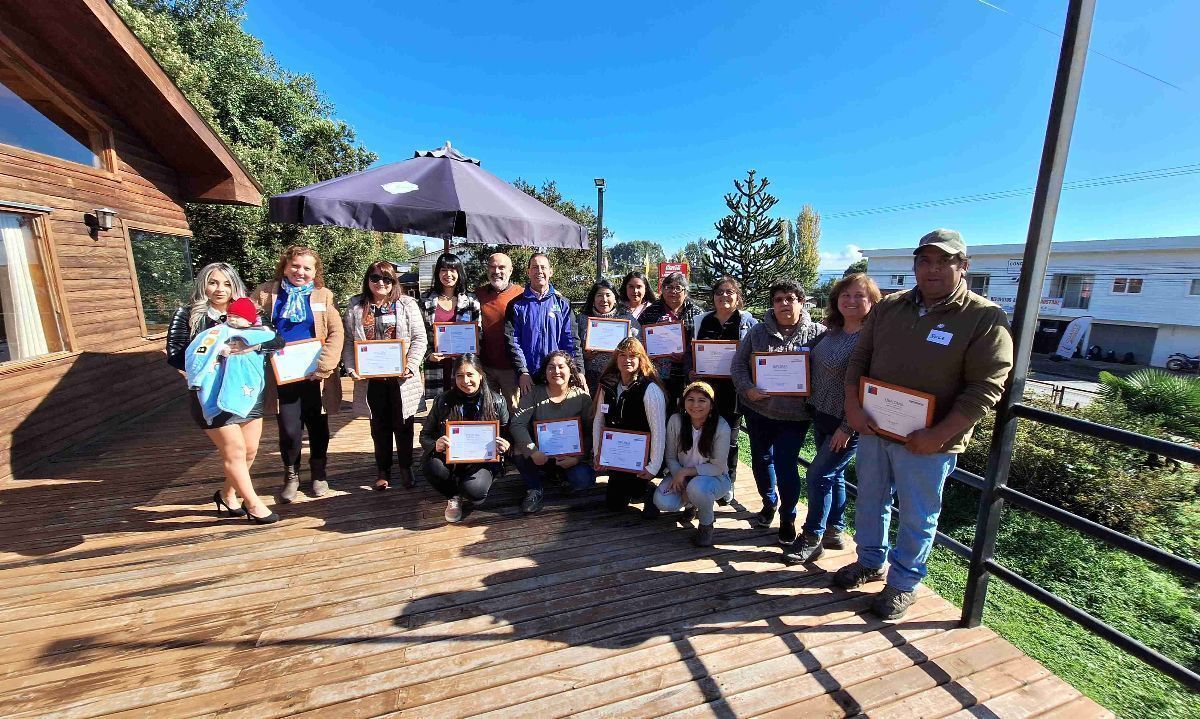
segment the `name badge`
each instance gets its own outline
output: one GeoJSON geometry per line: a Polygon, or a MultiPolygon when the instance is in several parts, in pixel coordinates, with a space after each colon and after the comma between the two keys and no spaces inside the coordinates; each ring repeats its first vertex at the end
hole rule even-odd
{"type": "Polygon", "coordinates": [[[381,315],[378,319],[381,324],[388,325],[396,324],[396,315],[381,315]]]}
{"type": "Polygon", "coordinates": [[[600,406],[600,412],[603,414],[607,414],[610,410],[610,406],[606,403],[602,403],[600,406]]]}
{"type": "Polygon", "coordinates": [[[939,344],[944,346],[948,346],[953,338],[953,334],[945,331],[935,329],[930,331],[929,335],[927,337],[927,341],[939,344]]]}
{"type": "Polygon", "coordinates": [[[317,312],[321,312],[326,311],[326,307],[325,303],[311,303],[311,307],[312,311],[317,312]]]}

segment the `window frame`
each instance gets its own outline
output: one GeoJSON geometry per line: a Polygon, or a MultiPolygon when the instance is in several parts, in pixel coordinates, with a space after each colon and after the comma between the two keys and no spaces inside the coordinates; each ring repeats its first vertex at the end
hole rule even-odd
{"type": "Polygon", "coordinates": [[[1140,295],[1145,287],[1143,277],[1129,276],[1114,276],[1110,290],[1110,294],[1119,295],[1140,295]],[[1137,283],[1137,290],[1132,292],[1133,283],[1137,283]],[[1118,283],[1121,283],[1122,289],[1117,289],[1118,283]]]}
{"type": "Polygon", "coordinates": [[[4,200],[0,197],[0,212],[19,215],[29,219],[40,261],[47,280],[47,293],[51,300],[52,308],[60,324],[63,349],[40,356],[0,363],[0,375],[5,375],[78,354],[78,343],[67,307],[66,294],[55,246],[48,221],[52,208],[4,200]]]}
{"type": "Polygon", "coordinates": [[[120,161],[116,154],[114,136],[111,129],[75,100],[72,94],[47,74],[0,31],[0,64],[5,65],[21,76],[22,80],[39,90],[61,111],[88,132],[88,145],[97,157],[99,167],[73,161],[11,144],[0,143],[0,151],[41,163],[52,164],[69,170],[89,172],[110,179],[116,179],[120,161]]]}
{"type": "Polygon", "coordinates": [[[139,232],[183,238],[188,246],[187,257],[191,260],[190,244],[194,237],[192,231],[174,227],[162,226],[144,223],[126,221],[122,223],[134,301],[137,311],[142,337],[148,340],[157,340],[165,338],[167,334],[166,329],[152,333],[148,330],[142,299],[136,264],[133,252],[133,240],[132,233],[139,232]]]}
{"type": "Polygon", "coordinates": [[[966,279],[968,286],[968,290],[972,291],[981,296],[988,297],[990,292],[990,273],[973,273],[968,271],[966,275],[966,279]],[[977,279],[983,279],[983,291],[979,292],[971,288],[972,281],[977,279]]]}
{"type": "Polygon", "coordinates": [[[1192,297],[1200,297],[1200,277],[1189,278],[1188,285],[1188,290],[1185,296],[1192,297]]]}
{"type": "Polygon", "coordinates": [[[905,287],[905,282],[906,274],[889,274],[889,286],[901,287],[905,287]]]}

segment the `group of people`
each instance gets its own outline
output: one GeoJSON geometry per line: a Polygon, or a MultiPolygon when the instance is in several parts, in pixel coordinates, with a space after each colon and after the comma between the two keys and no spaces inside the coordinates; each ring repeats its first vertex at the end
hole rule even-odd
{"type": "Polygon", "coordinates": [[[592,286],[579,316],[553,285],[550,257],[539,253],[530,257],[525,288],[512,282],[513,262],[502,252],[487,257],[487,283],[469,291],[461,258],[447,252],[436,261],[433,286],[419,300],[402,293],[394,264],[374,262],[341,316],[325,283],[317,252],[297,245],[284,250],[272,279],[248,293],[232,266],[209,264],[198,273],[189,303],[175,314],[168,333],[167,360],[189,378],[192,414],[220,450],[227,479],[213,497],[219,515],[243,516],[261,524],[279,520],[255,493],[250,476],[266,409],[276,413],[284,470],[279,500],[290,504],[299,493],[302,434],[308,429],[311,495],[327,493],[328,416],[341,407],[340,363],[354,381],[354,407],[369,415],[377,473],[374,488],[413,487],[415,417],[430,402],[419,436],[421,477],[446,498],[445,520],[458,523],[484,499],[509,462],[526,485],[521,510],[539,512],[550,487],[567,494],[594,486],[598,473],[608,473],[604,502],[613,511],[641,501],[645,515],[682,512],[684,521],[698,520],[694,544],[713,546],[716,506],[732,502],[740,429],[746,427],[755,482],[762,505],[750,521],[763,528],[776,524],[785,562],[806,563],[845,545],[846,469],[857,451],[856,561],[838,570],[834,581],[848,588],[887,578],[872,607],[882,618],[899,619],[913,602],[936,531],[943,484],[977,421],[998,401],[1012,363],[1012,344],[1004,311],[966,289],[967,250],[958,232],[938,229],[922,238],[914,252],[915,288],[885,297],[867,274],[850,274],[833,285],[823,324],[810,319],[802,286],[786,279],[770,287],[770,306],[759,321],[746,310],[741,285],[729,276],[715,281],[706,311],[689,296],[689,280],[679,272],[661,278],[659,297],[643,272],[629,272],[618,287],[603,278],[592,286]],[[267,370],[253,398],[249,379],[237,407],[213,399],[215,390],[197,372],[231,372],[302,339],[322,344],[315,371],[302,381],[278,384],[267,370]],[[859,401],[859,383],[864,376],[935,397],[930,425],[903,438],[885,437],[859,401]],[[755,382],[756,353],[807,352],[810,371],[807,396],[765,393],[755,382]],[[490,421],[499,424],[495,461],[450,462],[447,421],[490,421]],[[408,340],[405,367],[399,376],[362,378],[353,370],[355,341],[408,340]],[[605,429],[647,433],[648,459],[638,472],[603,469],[598,452],[605,429]],[[728,377],[699,376],[692,362],[691,342],[699,340],[738,342],[728,377]],[[535,423],[578,419],[581,453],[555,456],[539,450],[535,423]],[[447,321],[477,325],[477,352],[454,355],[438,353],[433,328],[447,321]],[[682,324],[683,352],[653,357],[646,352],[646,330],[661,323],[682,324]],[[592,318],[626,320],[628,334],[610,351],[585,349],[592,318]],[[804,475],[809,509],[797,527],[801,487],[801,453],[811,429],[816,452],[804,475]],[[889,549],[892,495],[900,497],[899,532],[889,549]],[[195,353],[221,342],[218,361],[195,353]]]}

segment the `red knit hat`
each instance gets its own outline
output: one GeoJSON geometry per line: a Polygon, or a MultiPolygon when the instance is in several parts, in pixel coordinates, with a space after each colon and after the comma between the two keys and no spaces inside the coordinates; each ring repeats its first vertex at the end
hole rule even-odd
{"type": "Polygon", "coordinates": [[[228,308],[227,315],[237,316],[245,320],[252,325],[258,323],[259,319],[256,306],[249,298],[239,298],[231,303],[228,308]]]}

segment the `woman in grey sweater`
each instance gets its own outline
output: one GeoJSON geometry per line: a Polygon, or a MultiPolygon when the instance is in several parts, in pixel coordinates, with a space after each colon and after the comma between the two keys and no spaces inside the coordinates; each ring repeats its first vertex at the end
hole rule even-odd
{"type": "Polygon", "coordinates": [[[653,497],[653,503],[660,511],[695,511],[699,521],[698,533],[692,541],[699,547],[712,547],[715,516],[714,503],[729,492],[731,482],[728,467],[730,425],[716,412],[716,397],[713,388],[705,382],[693,382],[684,389],[682,399],[683,411],[671,416],[666,428],[666,459],[668,474],[658,485],[653,497]]]}

